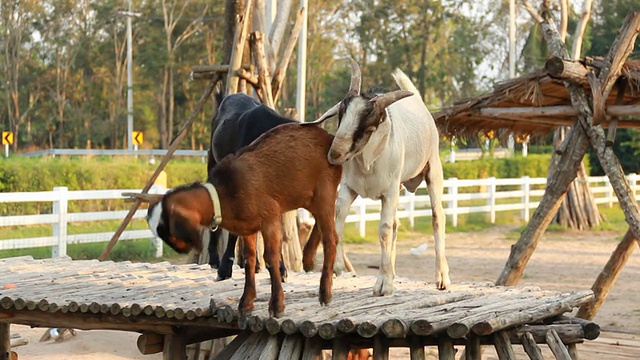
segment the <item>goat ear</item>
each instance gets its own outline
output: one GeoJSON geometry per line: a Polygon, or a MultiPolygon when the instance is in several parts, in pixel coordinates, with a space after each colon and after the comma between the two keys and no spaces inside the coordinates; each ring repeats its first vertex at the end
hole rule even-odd
{"type": "Polygon", "coordinates": [[[169,226],[170,234],[174,236],[177,239],[186,243],[191,247],[196,249],[198,252],[202,250],[202,241],[200,237],[199,224],[193,220],[193,216],[184,212],[182,208],[178,207],[171,210],[169,217],[169,226]]]}
{"type": "Polygon", "coordinates": [[[306,123],[302,123],[305,124],[320,124],[324,122],[326,120],[336,115],[337,115],[341,102],[338,102],[338,103],[321,115],[319,118],[312,122],[306,123]]]}
{"type": "Polygon", "coordinates": [[[375,97],[370,100],[378,109],[384,109],[397,101],[415,94],[413,92],[405,90],[397,90],[395,91],[389,92],[375,97]]]}
{"type": "Polygon", "coordinates": [[[363,146],[362,157],[365,169],[368,171],[376,160],[377,160],[387,145],[391,127],[390,119],[384,119],[378,126],[376,130],[372,133],[367,143],[363,146]]]}

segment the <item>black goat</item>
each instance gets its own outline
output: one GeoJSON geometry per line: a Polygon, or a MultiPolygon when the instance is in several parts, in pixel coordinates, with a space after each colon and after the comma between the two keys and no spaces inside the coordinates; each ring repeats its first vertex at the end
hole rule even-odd
{"type": "MultiPolygon", "coordinates": [[[[295,122],[294,120],[283,117],[270,108],[257,102],[252,98],[242,93],[234,94],[223,97],[221,93],[216,93],[216,100],[219,105],[215,116],[212,120],[211,137],[211,144],[208,154],[208,172],[225,157],[238,151],[250,144],[264,133],[280,125],[295,122]]],[[[237,239],[237,235],[230,233],[226,249],[221,259],[217,251],[222,229],[210,232],[210,241],[208,249],[210,256],[209,262],[211,266],[218,269],[218,279],[223,280],[231,277],[237,239]]],[[[280,269],[283,279],[286,275],[286,270],[281,260],[280,269]]],[[[259,265],[256,261],[256,268],[259,269],[259,265]]]]}

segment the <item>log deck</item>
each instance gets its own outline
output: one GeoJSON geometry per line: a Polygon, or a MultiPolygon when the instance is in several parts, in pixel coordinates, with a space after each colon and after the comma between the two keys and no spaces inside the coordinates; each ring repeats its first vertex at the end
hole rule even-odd
{"type": "MultiPolygon", "coordinates": [[[[392,296],[372,297],[372,288],[376,278],[369,276],[341,276],[334,281],[333,303],[322,307],[318,302],[319,274],[291,273],[284,286],[286,310],[282,318],[270,318],[267,311],[270,287],[267,273],[256,276],[258,294],[253,312],[241,318],[236,311],[244,283],[243,271],[235,271],[232,279],[215,283],[215,272],[206,265],[173,265],[167,262],[147,263],[83,261],[66,258],[36,260],[29,257],[0,259],[0,340],[8,336],[10,323],[42,327],[60,327],[76,329],[104,329],[140,332],[137,346],[143,354],[163,352],[164,359],[186,359],[186,344],[239,334],[216,358],[222,359],[251,358],[277,359],[314,358],[321,349],[333,349],[336,358],[347,359],[348,349],[373,348],[375,359],[384,359],[391,346],[411,348],[411,359],[424,359],[426,346],[437,346],[441,359],[453,359],[454,345],[466,346],[468,359],[479,358],[479,345],[494,345],[501,359],[511,359],[512,344],[521,344],[535,355],[537,344],[546,344],[559,353],[556,358],[564,358],[566,347],[575,350],[575,344],[598,338],[600,331],[595,323],[562,315],[594,299],[591,290],[567,293],[544,291],[536,287],[512,287],[496,286],[491,283],[457,283],[448,291],[437,291],[434,284],[396,278],[396,292],[392,296]]],[[[0,341],[0,355],[9,351],[5,342],[0,341]]]]}

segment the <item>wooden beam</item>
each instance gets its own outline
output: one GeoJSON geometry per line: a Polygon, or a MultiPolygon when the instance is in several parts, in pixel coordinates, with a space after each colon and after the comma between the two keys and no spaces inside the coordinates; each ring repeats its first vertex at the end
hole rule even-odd
{"type": "Polygon", "coordinates": [[[637,246],[639,241],[629,229],[621,241],[613,252],[610,258],[602,271],[594,283],[592,287],[595,297],[593,301],[583,304],[578,310],[577,317],[589,320],[593,319],[606,298],[609,292],[615,283],[622,269],[637,246]]]}
{"type": "Polygon", "coordinates": [[[451,339],[443,338],[438,338],[438,356],[439,360],[454,360],[455,358],[456,350],[451,339]]]}
{"type": "Polygon", "coordinates": [[[492,335],[495,345],[494,344],[499,360],[507,360],[516,359],[516,358],[508,333],[505,331],[500,331],[492,335]]]}
{"type": "MultiPolygon", "coordinates": [[[[503,118],[515,118],[522,119],[542,117],[558,117],[562,116],[569,117],[574,117],[578,114],[573,106],[567,105],[562,105],[558,106],[528,107],[506,107],[502,108],[496,107],[489,107],[480,109],[480,115],[488,117],[503,118]]],[[[627,116],[636,116],[640,115],[640,105],[608,105],[605,110],[605,115],[614,117],[627,116]]]]}
{"type": "Polygon", "coordinates": [[[136,345],[141,354],[146,355],[158,353],[162,352],[164,348],[164,335],[155,333],[146,333],[139,336],[136,342],[136,345]]]}
{"type": "Polygon", "coordinates": [[[522,345],[525,351],[531,360],[545,360],[540,349],[537,345],[533,337],[530,333],[527,332],[522,335],[522,345]]]}
{"type": "Polygon", "coordinates": [[[174,335],[165,335],[163,350],[163,360],[187,360],[186,348],[186,344],[183,334],[176,334],[174,335]]]}

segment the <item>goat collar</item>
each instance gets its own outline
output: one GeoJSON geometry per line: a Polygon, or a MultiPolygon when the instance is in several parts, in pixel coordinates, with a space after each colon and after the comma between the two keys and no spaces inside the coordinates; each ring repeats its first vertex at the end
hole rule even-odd
{"type": "Polygon", "coordinates": [[[213,204],[214,212],[214,216],[211,222],[210,227],[212,230],[216,230],[219,224],[221,224],[222,219],[221,212],[221,206],[219,198],[217,191],[214,186],[210,183],[204,183],[203,185],[208,191],[213,204]]]}

